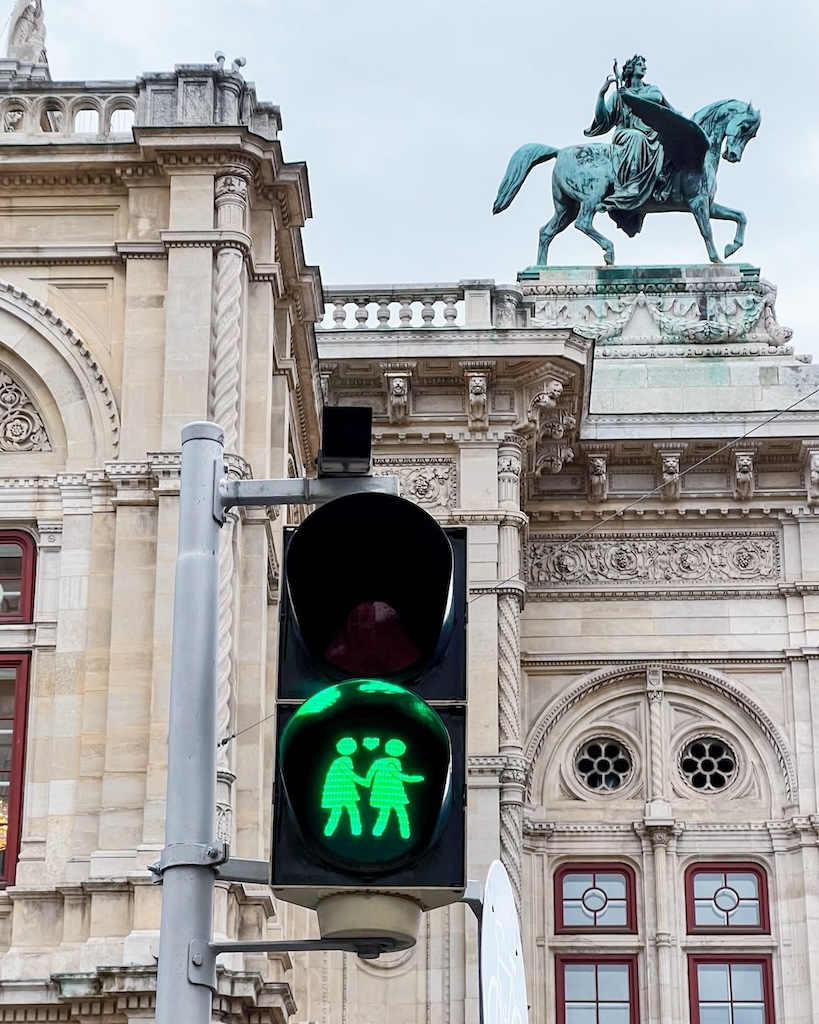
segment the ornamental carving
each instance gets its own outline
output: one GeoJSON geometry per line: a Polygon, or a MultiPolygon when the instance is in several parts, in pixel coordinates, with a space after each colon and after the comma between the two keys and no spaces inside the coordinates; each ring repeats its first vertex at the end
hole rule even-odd
{"type": "Polygon", "coordinates": [[[48,451],[52,449],[42,418],[27,393],[5,372],[0,372],[0,452],[19,452],[48,451]]]}
{"type": "Polygon", "coordinates": [[[637,587],[652,584],[679,586],[771,583],[779,580],[780,559],[777,536],[772,533],[725,534],[692,532],[625,537],[610,535],[574,541],[570,535],[548,539],[532,538],[528,546],[527,580],[534,587],[579,587],[612,584],[637,587]]]}
{"type": "Polygon", "coordinates": [[[452,508],[457,505],[457,479],[454,459],[446,457],[415,459],[416,458],[375,459],[374,475],[398,475],[401,496],[413,501],[420,506],[431,511],[452,508]]]}

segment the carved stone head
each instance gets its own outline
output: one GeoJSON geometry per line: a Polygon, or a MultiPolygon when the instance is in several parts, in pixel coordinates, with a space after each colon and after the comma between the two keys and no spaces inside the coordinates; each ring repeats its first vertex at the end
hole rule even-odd
{"type": "Polygon", "coordinates": [[[603,457],[595,456],[589,458],[589,470],[592,476],[606,476],[606,461],[603,457]]]}
{"type": "Polygon", "coordinates": [[[736,461],[736,472],[739,474],[750,474],[753,470],[753,462],[751,456],[747,455],[738,455],[736,461]]]}
{"type": "Polygon", "coordinates": [[[485,378],[478,376],[471,376],[469,384],[469,389],[470,395],[478,396],[486,394],[486,383],[485,378]]]}
{"type": "Polygon", "coordinates": [[[677,475],[679,471],[679,464],[676,456],[664,456],[662,460],[662,470],[664,475],[669,476],[677,475]]]}
{"type": "Polygon", "coordinates": [[[400,377],[393,377],[391,383],[391,394],[395,397],[404,397],[407,393],[407,385],[405,380],[400,377]]]}
{"type": "Polygon", "coordinates": [[[546,397],[555,401],[559,400],[562,395],[564,388],[562,383],[554,378],[547,382],[543,392],[546,397]]]}

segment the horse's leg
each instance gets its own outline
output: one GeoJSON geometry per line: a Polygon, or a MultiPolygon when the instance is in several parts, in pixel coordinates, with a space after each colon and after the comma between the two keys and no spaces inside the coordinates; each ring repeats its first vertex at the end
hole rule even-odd
{"type": "Polygon", "coordinates": [[[714,263],[722,263],[714,243],[714,237],[710,228],[710,206],[707,195],[698,192],[693,196],[685,197],[688,208],[693,214],[708,253],[708,259],[714,263]]]}
{"type": "Polygon", "coordinates": [[[593,202],[586,201],[581,205],[579,214],[575,222],[575,227],[592,239],[604,250],[604,258],[606,265],[614,265],[614,247],[612,242],[593,228],[593,218],[599,207],[596,196],[593,202]]]}
{"type": "Polygon", "coordinates": [[[732,243],[726,245],[724,255],[727,258],[737,251],[744,243],[745,230],[747,219],[743,212],[717,203],[712,202],[710,207],[711,219],[717,219],[734,221],[737,225],[734,239],[732,243]]]}
{"type": "Polygon", "coordinates": [[[565,197],[555,193],[554,198],[555,212],[550,221],[539,230],[539,244],[537,264],[544,267],[547,263],[548,251],[551,241],[571,223],[577,215],[578,207],[576,203],[566,201],[565,197]]]}

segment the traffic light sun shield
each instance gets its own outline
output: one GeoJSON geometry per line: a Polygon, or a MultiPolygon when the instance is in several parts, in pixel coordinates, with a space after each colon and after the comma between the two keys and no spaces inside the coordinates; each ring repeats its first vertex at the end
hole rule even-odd
{"type": "Polygon", "coordinates": [[[409,691],[381,680],[354,680],[326,688],[298,708],[282,730],[279,747],[279,768],[288,801],[308,846],[332,864],[354,868],[364,876],[389,872],[435,842],[451,811],[452,753],[447,729],[436,712],[409,691]]]}
{"type": "Polygon", "coordinates": [[[449,540],[434,520],[420,508],[395,496],[367,494],[340,498],[314,511],[294,534],[286,553],[285,574],[289,597],[303,647],[313,665],[334,677],[373,676],[396,682],[409,681],[440,659],[449,642],[453,623],[453,555],[449,540]]]}

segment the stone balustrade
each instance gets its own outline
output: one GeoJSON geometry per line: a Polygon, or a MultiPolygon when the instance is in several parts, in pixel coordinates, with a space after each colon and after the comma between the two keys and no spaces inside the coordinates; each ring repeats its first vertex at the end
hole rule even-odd
{"type": "Polygon", "coordinates": [[[49,143],[132,142],[134,127],[213,126],[244,126],[264,138],[275,139],[280,125],[279,109],[273,105],[258,102],[253,84],[245,82],[237,66],[228,71],[219,61],[214,65],[178,65],[174,72],[145,74],[134,81],[116,82],[77,82],[59,83],[33,75],[32,70],[44,70],[42,65],[29,65],[7,58],[0,60],[0,144],[42,143],[47,135],[49,143]]]}
{"type": "Polygon", "coordinates": [[[325,315],[316,327],[321,331],[423,329],[518,327],[525,324],[526,312],[520,305],[522,296],[517,288],[496,287],[494,281],[482,280],[471,281],[465,280],[457,283],[380,286],[349,286],[325,288],[325,315]]]}

